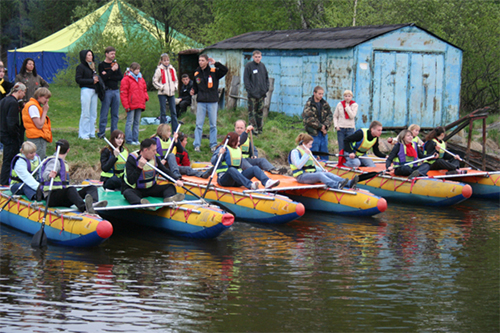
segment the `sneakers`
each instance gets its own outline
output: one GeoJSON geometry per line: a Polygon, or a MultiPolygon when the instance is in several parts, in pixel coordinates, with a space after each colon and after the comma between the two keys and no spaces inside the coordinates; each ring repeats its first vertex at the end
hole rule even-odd
{"type": "Polygon", "coordinates": [[[269,179],[266,183],[265,186],[266,189],[269,189],[279,185],[280,183],[280,181],[278,180],[269,179]]]}
{"type": "Polygon", "coordinates": [[[358,175],[354,175],[356,176],[351,180],[349,188],[350,187],[351,189],[355,189],[357,188],[357,184],[359,180],[359,176],[358,175]]]}
{"type": "Polygon", "coordinates": [[[207,179],[210,177],[213,171],[214,167],[211,167],[211,168],[207,170],[201,174],[200,178],[207,179]]]}
{"type": "Polygon", "coordinates": [[[93,199],[91,195],[90,194],[86,194],[84,199],[85,203],[86,212],[89,214],[95,214],[95,211],[93,205],[93,199]]]}
{"type": "Polygon", "coordinates": [[[347,185],[349,181],[349,179],[345,178],[347,179],[345,179],[341,182],[339,183],[338,188],[338,189],[342,190],[346,185],[347,187],[347,185]]]}
{"type": "Polygon", "coordinates": [[[462,174],[461,175],[469,173],[466,171],[468,170],[458,170],[458,174],[462,174]]]}
{"type": "Polygon", "coordinates": [[[199,146],[197,147],[195,147],[194,150],[196,152],[200,152],[201,151],[199,146]]]}
{"type": "Polygon", "coordinates": [[[259,184],[258,182],[254,182],[251,184],[251,188],[249,189],[253,190],[257,190],[259,188],[259,184]]]}
{"type": "MultiPolygon", "coordinates": [[[[141,199],[140,202],[140,204],[145,205],[151,204],[149,200],[145,199],[141,199]]],[[[152,206],[150,207],[145,207],[142,209],[154,211],[156,210],[156,207],[152,206]]]]}
{"type": "Polygon", "coordinates": [[[211,148],[211,152],[214,153],[216,151],[217,147],[218,146],[214,146],[212,147],[211,148]]]}
{"type": "Polygon", "coordinates": [[[99,201],[93,204],[94,209],[96,207],[106,207],[108,205],[108,201],[106,200],[101,200],[103,201],[99,201]]]}
{"type": "Polygon", "coordinates": [[[178,193],[170,197],[164,198],[163,202],[178,202],[184,200],[185,196],[186,195],[182,193],[178,193]]]}
{"type": "Polygon", "coordinates": [[[420,174],[418,170],[414,170],[408,177],[409,181],[410,180],[414,178],[419,176],[420,174]]]}

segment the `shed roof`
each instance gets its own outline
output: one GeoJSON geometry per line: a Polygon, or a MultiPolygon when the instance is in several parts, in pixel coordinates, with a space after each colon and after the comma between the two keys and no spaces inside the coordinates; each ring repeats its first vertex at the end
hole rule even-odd
{"type": "MultiPolygon", "coordinates": [[[[369,26],[347,27],[299,30],[285,30],[263,31],[250,32],[227,39],[209,46],[205,49],[280,49],[284,50],[301,49],[339,49],[350,48],[389,32],[408,26],[417,26],[411,22],[404,24],[387,25],[369,26]]],[[[450,43],[431,33],[419,27],[418,28],[423,30],[441,40],[449,44],[450,43]]]]}

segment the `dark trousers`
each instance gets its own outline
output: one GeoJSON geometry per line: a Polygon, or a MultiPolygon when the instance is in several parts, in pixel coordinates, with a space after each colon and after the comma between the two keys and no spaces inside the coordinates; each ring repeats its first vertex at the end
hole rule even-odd
{"type": "Polygon", "coordinates": [[[402,176],[409,176],[413,171],[418,170],[421,177],[422,176],[426,176],[429,170],[430,170],[430,166],[428,163],[424,163],[418,166],[411,166],[413,165],[399,167],[395,169],[394,170],[395,175],[402,176]]]}
{"type": "Polygon", "coordinates": [[[121,190],[122,184],[122,179],[118,177],[115,175],[114,174],[111,178],[107,178],[101,177],[101,181],[103,181],[103,188],[111,190],[121,190]]]}
{"type": "Polygon", "coordinates": [[[187,107],[190,106],[191,102],[187,100],[181,100],[178,105],[179,109],[178,116],[179,116],[183,113],[187,111],[187,107]]]}
{"type": "Polygon", "coordinates": [[[48,204],[49,207],[56,207],[60,206],[65,207],[69,207],[74,204],[78,209],[79,211],[84,212],[86,209],[84,200],[86,194],[90,194],[93,198],[93,202],[98,202],[98,192],[96,186],[89,186],[85,187],[78,191],[75,187],[70,187],[61,189],[53,190],[50,196],[48,204]]]}
{"type": "Polygon", "coordinates": [[[177,194],[175,186],[171,184],[167,184],[163,185],[154,184],[151,188],[143,189],[132,188],[128,187],[122,193],[126,200],[131,204],[140,204],[140,200],[145,197],[158,197],[167,198],[177,194]]]}
{"type": "Polygon", "coordinates": [[[263,117],[264,97],[260,98],[248,98],[249,123],[254,127],[253,133],[256,134],[262,133],[263,129],[263,123],[262,119],[263,117]]]}
{"type": "Polygon", "coordinates": [[[3,151],[3,162],[1,170],[0,179],[0,185],[9,185],[9,181],[10,175],[11,170],[10,165],[15,155],[19,153],[20,145],[17,140],[13,140],[9,138],[2,138],[2,142],[4,146],[3,151]]]}
{"type": "Polygon", "coordinates": [[[16,193],[16,195],[24,195],[30,200],[34,200],[36,196],[36,190],[32,189],[32,188],[25,184],[25,185],[21,187],[21,185],[24,183],[17,183],[11,186],[11,192],[12,194],[16,193]]]}
{"type": "Polygon", "coordinates": [[[460,165],[460,161],[455,159],[449,160],[445,160],[441,158],[439,158],[432,164],[431,165],[430,170],[454,170],[459,169],[460,165]]]}

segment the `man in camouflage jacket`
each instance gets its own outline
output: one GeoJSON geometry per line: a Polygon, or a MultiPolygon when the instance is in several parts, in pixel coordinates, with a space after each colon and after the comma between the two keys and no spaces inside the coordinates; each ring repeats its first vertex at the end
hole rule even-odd
{"type": "MultiPolygon", "coordinates": [[[[333,115],[329,104],[323,99],[324,89],[317,85],[314,89],[313,95],[306,103],[302,116],[306,132],[312,136],[314,140],[311,151],[319,151],[328,153],[328,131],[333,123],[333,115]]],[[[324,160],[328,160],[328,155],[324,155],[319,157],[324,160]]]]}

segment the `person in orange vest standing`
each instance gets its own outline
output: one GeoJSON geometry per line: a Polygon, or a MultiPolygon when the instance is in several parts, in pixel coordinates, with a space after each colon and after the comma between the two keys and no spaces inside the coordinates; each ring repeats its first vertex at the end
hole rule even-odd
{"type": "Polygon", "coordinates": [[[49,105],[48,103],[51,96],[49,89],[43,87],[36,90],[33,97],[25,104],[22,113],[22,117],[25,129],[25,133],[28,141],[33,142],[37,148],[36,152],[39,156],[41,160],[44,160],[46,156],[46,148],[47,144],[52,142],[51,122],[47,114],[49,109],[49,105]]]}

